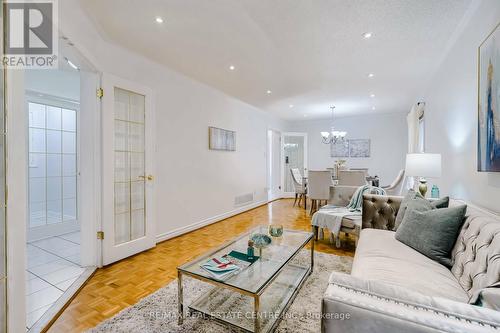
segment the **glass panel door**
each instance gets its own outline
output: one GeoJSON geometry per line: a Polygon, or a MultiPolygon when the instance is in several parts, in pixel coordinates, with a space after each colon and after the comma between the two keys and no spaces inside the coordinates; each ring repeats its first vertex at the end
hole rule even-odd
{"type": "Polygon", "coordinates": [[[306,149],[306,136],[302,134],[289,134],[285,133],[283,137],[284,165],[284,192],[292,193],[295,192],[291,176],[291,168],[298,168],[302,176],[307,176],[306,155],[305,151],[306,149]]]}
{"type": "Polygon", "coordinates": [[[154,144],[154,114],[152,106],[152,90],[137,83],[123,79],[107,73],[102,73],[101,83],[104,94],[101,101],[102,114],[102,185],[103,189],[102,198],[102,262],[104,266],[155,246],[156,242],[154,211],[153,207],[154,201],[153,152],[154,144]]]}
{"type": "Polygon", "coordinates": [[[115,87],[114,92],[115,99],[114,116],[114,151],[115,163],[114,170],[115,174],[114,179],[114,210],[115,245],[131,241],[145,236],[145,135],[145,96],[115,87]]]}

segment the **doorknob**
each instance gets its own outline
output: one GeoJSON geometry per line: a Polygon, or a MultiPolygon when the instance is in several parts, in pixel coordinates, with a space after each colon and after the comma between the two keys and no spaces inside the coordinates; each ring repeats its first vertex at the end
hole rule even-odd
{"type": "Polygon", "coordinates": [[[149,175],[145,176],[141,175],[140,177],[139,175],[139,178],[150,181],[154,180],[154,179],[153,175],[149,175]]]}

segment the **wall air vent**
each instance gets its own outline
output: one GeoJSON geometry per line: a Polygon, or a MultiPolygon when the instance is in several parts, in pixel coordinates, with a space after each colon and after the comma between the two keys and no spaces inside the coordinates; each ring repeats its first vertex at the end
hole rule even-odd
{"type": "Polygon", "coordinates": [[[249,194],[245,194],[235,197],[234,204],[237,208],[237,206],[242,206],[253,202],[254,200],[254,194],[252,193],[247,193],[249,194]]]}

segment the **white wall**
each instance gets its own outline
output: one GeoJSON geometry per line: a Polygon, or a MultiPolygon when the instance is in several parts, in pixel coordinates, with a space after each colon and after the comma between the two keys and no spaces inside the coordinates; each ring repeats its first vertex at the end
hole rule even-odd
{"type": "MultiPolygon", "coordinates": [[[[379,175],[382,185],[390,184],[404,166],[407,149],[407,136],[406,113],[397,114],[382,114],[346,117],[335,117],[334,122],[336,130],[348,131],[347,139],[371,139],[371,158],[346,158],[348,167],[361,168],[369,168],[369,175],[379,175]]],[[[290,124],[292,131],[308,133],[308,170],[320,170],[333,166],[334,162],[340,158],[330,158],[330,146],[322,143],[320,131],[329,131],[331,126],[331,119],[294,122],[290,124]]]]}
{"type": "Polygon", "coordinates": [[[71,71],[59,70],[46,70],[34,69],[34,70],[25,70],[25,89],[41,93],[64,98],[76,101],[80,101],[80,73],[75,70],[71,71]]]}
{"type": "Polygon", "coordinates": [[[435,74],[430,80],[423,98],[426,102],[426,146],[428,152],[442,153],[443,159],[443,177],[435,182],[440,186],[442,193],[467,200],[495,211],[500,211],[499,199],[500,195],[500,173],[477,173],[477,122],[478,60],[477,55],[479,45],[500,21],[500,2],[496,0],[484,0],[480,4],[463,31],[459,36],[435,74]]]}
{"type": "Polygon", "coordinates": [[[60,2],[60,28],[93,63],[99,71],[107,72],[149,87],[153,90],[156,119],[156,172],[155,176],[157,232],[161,239],[171,236],[194,224],[224,216],[236,210],[234,203],[235,196],[250,193],[255,193],[255,202],[267,201],[266,182],[266,142],[268,127],[282,129],[285,123],[256,108],[237,100],[201,83],[195,81],[147,59],[103,40],[81,10],[77,2],[73,0],[60,2]],[[208,126],[215,126],[236,131],[237,152],[208,151],[208,126]]]}

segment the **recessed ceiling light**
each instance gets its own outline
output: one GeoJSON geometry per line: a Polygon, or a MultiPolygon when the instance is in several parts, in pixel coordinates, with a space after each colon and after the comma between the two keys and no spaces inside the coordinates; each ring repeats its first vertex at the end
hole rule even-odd
{"type": "Polygon", "coordinates": [[[366,33],[362,33],[364,34],[362,35],[364,39],[368,39],[372,37],[372,33],[370,32],[364,32],[366,33]]]}
{"type": "Polygon", "coordinates": [[[267,90],[266,92],[267,94],[271,94],[273,92],[271,90],[267,90]]]}
{"type": "Polygon", "coordinates": [[[369,73],[368,76],[369,78],[373,78],[374,76],[374,74],[373,73],[369,73]]]}
{"type": "Polygon", "coordinates": [[[375,94],[371,93],[373,94],[370,94],[370,97],[373,98],[375,97],[375,94]]]}
{"type": "Polygon", "coordinates": [[[289,107],[292,108],[295,106],[292,104],[290,104],[289,107]]]}
{"type": "Polygon", "coordinates": [[[155,20],[157,23],[163,23],[164,21],[162,17],[156,17],[155,20]]]}
{"type": "Polygon", "coordinates": [[[230,65],[229,68],[229,70],[234,71],[235,70],[235,66],[234,65],[230,65]]]}
{"type": "Polygon", "coordinates": [[[307,117],[307,114],[304,114],[303,117],[307,117]]]}
{"type": "Polygon", "coordinates": [[[374,106],[372,106],[372,110],[375,110],[377,108],[374,106]]]}

